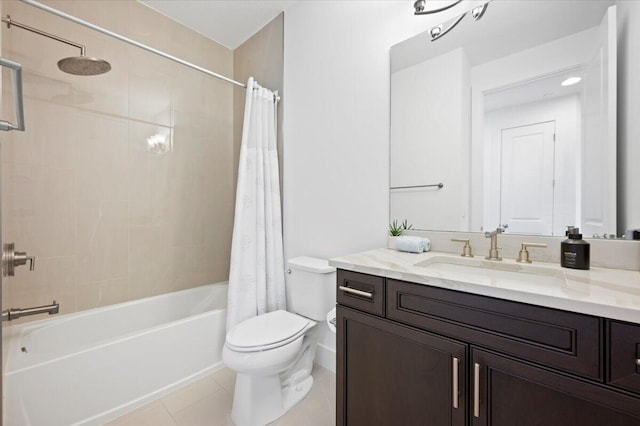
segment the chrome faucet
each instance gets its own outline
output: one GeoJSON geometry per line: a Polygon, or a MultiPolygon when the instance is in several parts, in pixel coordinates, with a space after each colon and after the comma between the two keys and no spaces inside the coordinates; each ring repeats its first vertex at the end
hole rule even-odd
{"type": "Polygon", "coordinates": [[[54,300],[51,305],[48,305],[21,309],[23,308],[12,308],[4,310],[1,315],[2,321],[10,321],[26,316],[48,313],[49,315],[58,314],[59,312],[59,304],[54,300]]]}
{"type": "Polygon", "coordinates": [[[502,259],[497,251],[501,249],[497,245],[497,238],[498,234],[504,233],[504,228],[498,227],[495,231],[489,232],[485,232],[485,237],[491,239],[490,244],[489,255],[485,257],[488,260],[501,261],[502,259]]]}

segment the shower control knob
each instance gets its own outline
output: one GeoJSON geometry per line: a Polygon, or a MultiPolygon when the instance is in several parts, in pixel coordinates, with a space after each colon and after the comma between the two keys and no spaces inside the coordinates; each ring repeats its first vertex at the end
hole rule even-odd
{"type": "Polygon", "coordinates": [[[29,261],[29,270],[32,271],[35,269],[35,256],[28,256],[26,252],[15,251],[14,243],[8,243],[3,245],[2,260],[2,270],[3,276],[14,276],[16,267],[24,265],[29,261]]]}

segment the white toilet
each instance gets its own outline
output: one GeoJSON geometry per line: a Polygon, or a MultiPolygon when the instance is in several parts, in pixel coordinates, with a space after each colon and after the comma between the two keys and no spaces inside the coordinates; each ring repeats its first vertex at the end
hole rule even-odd
{"type": "Polygon", "coordinates": [[[263,426],[283,415],[309,393],[313,383],[311,372],[317,344],[317,321],[324,321],[328,312],[335,306],[335,268],[329,266],[326,260],[308,257],[297,257],[288,261],[287,291],[288,311],[281,310],[267,313],[247,320],[233,327],[227,334],[222,356],[225,364],[237,374],[231,418],[236,426],[263,426]]]}

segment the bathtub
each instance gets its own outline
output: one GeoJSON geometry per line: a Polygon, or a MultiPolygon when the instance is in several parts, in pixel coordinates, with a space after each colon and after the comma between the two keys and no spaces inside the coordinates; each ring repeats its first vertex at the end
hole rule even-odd
{"type": "Polygon", "coordinates": [[[8,327],[3,330],[8,347],[8,357],[5,367],[4,409],[5,413],[5,426],[42,426],[99,425],[149,402],[222,367],[221,355],[225,337],[227,284],[215,284],[115,305],[8,327]]]}

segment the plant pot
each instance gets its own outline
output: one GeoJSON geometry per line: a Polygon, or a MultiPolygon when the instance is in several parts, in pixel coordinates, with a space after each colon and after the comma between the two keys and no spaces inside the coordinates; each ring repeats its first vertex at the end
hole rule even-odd
{"type": "Polygon", "coordinates": [[[400,236],[388,236],[388,241],[387,248],[395,250],[396,248],[396,244],[399,237],[400,236]]]}

